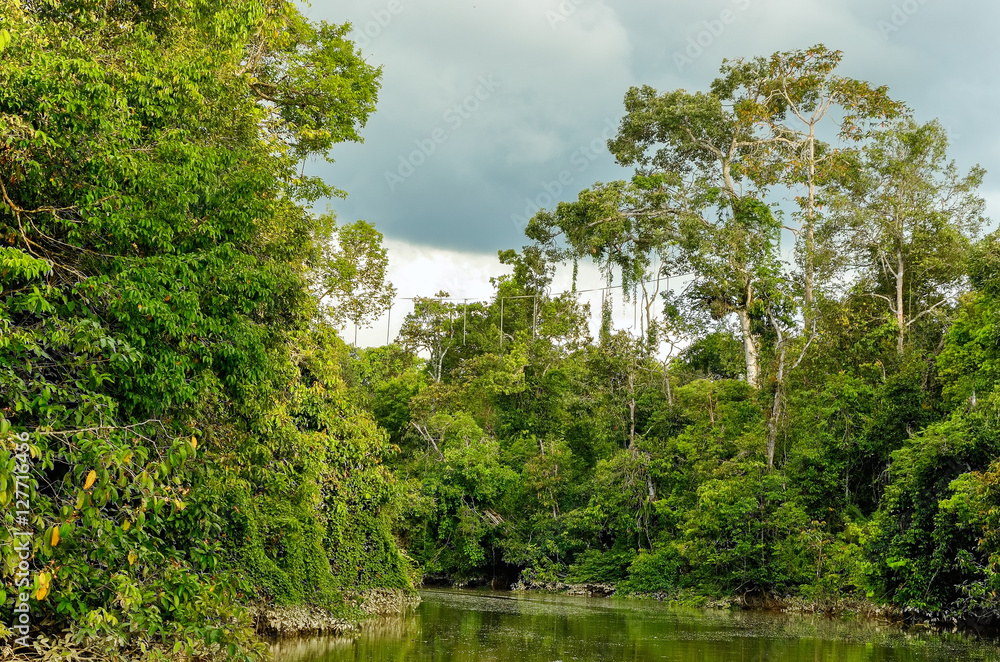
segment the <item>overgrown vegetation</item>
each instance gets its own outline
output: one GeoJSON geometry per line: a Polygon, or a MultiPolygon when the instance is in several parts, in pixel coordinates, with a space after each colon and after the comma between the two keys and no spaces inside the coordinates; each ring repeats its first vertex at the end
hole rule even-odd
{"type": "Polygon", "coordinates": [[[299,172],[302,159],[354,140],[374,107],[381,72],[362,61],[343,26],[309,23],[291,2],[144,2],[0,1],[0,424],[0,494],[4,645],[25,644],[11,610],[21,595],[29,596],[31,645],[99,649],[101,656],[144,659],[180,655],[242,659],[261,657],[247,607],[308,603],[346,614],[353,594],[370,587],[412,587],[391,531],[401,491],[382,463],[392,447],[372,417],[352,402],[341,374],[349,351],[330,326],[337,319],[368,319],[390,293],[380,235],[364,222],[338,228],[331,217],[308,213],[311,202],[339,192],[299,172]],[[26,432],[31,452],[18,455],[14,434],[26,432]],[[16,484],[14,473],[28,463],[28,480],[16,484]]]}
{"type": "Polygon", "coordinates": [[[998,546],[994,491],[998,469],[997,310],[1000,264],[997,234],[982,239],[981,169],[962,173],[947,159],[945,131],[935,122],[917,124],[887,90],[838,75],[839,54],[821,47],[728,64],[705,94],[635,88],[625,95],[626,115],[609,147],[621,164],[636,167],[632,181],[600,183],[532,219],[526,232],[535,244],[499,255],[514,274],[497,278],[495,300],[466,307],[442,294],[418,302],[398,341],[425,358],[409,366],[394,349],[366,350],[357,364],[386,366],[358,389],[402,452],[392,460],[395,472],[415,490],[400,534],[429,577],[503,583],[614,582],[621,591],[793,595],[818,599],[851,595],[980,621],[997,616],[998,546]],[[589,338],[588,313],[572,294],[551,296],[550,282],[557,264],[592,258],[639,312],[638,332],[615,331],[607,309],[597,339],[589,338]],[[771,201],[795,199],[791,210],[771,201]]]}
{"type": "Polygon", "coordinates": [[[996,485],[1000,480],[1000,238],[982,238],[981,169],[961,173],[948,159],[941,125],[916,123],[887,90],[838,75],[839,54],[821,47],[726,64],[707,93],[630,89],[612,154],[636,172],[630,181],[599,183],[531,220],[525,250],[499,253],[514,273],[496,278],[493,301],[459,306],[442,294],[417,301],[394,346],[350,349],[335,332],[345,320],[364,325],[393,300],[380,233],[363,221],[343,227],[307,207],[339,191],[301,173],[302,160],[358,136],[376,101],[380,72],[362,61],[343,26],[310,23],[287,1],[118,3],[0,0],[0,489],[4,627],[26,594],[34,642],[127,658],[259,658],[248,607],[309,603],[346,615],[356,592],[375,587],[411,588],[411,574],[452,581],[613,582],[624,592],[793,594],[813,598],[854,595],[981,620],[996,617],[1000,542],[996,485]],[[575,293],[551,295],[555,267],[592,258],[641,313],[637,334],[613,329],[608,306],[596,339],[575,293]]]}

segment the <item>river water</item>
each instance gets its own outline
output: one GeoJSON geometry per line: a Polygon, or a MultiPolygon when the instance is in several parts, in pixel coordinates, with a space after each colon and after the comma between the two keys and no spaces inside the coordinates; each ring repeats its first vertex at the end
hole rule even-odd
{"type": "Polygon", "coordinates": [[[987,661],[1000,660],[1000,647],[955,634],[936,634],[866,621],[755,612],[684,610],[645,600],[622,600],[531,594],[441,590],[421,591],[423,602],[403,615],[372,621],[353,637],[310,639],[277,643],[273,648],[276,662],[417,661],[453,662],[482,661],[568,662],[576,660],[699,662],[790,662],[987,661]]]}

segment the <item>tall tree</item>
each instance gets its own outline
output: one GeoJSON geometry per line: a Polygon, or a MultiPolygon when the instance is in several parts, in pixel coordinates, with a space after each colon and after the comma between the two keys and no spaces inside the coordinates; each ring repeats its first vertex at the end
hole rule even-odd
{"type": "MultiPolygon", "coordinates": [[[[444,376],[444,362],[447,355],[462,339],[455,337],[456,327],[456,319],[462,319],[462,312],[458,306],[448,300],[449,292],[440,291],[433,297],[415,297],[414,302],[414,311],[406,317],[398,336],[398,341],[403,347],[415,352],[424,350],[429,356],[429,364],[431,375],[435,382],[441,382],[444,376]]],[[[462,331],[460,327],[457,332],[461,337],[462,331]]]]}
{"type": "Polygon", "coordinates": [[[804,195],[797,195],[800,223],[796,235],[801,241],[800,252],[803,270],[804,310],[807,320],[813,315],[817,271],[824,271],[830,253],[817,246],[817,235],[821,229],[822,187],[836,169],[841,150],[820,139],[820,133],[835,134],[842,144],[855,145],[867,136],[871,128],[898,116],[906,110],[903,105],[890,99],[886,86],[874,87],[867,82],[839,75],[836,71],[842,59],[842,51],[833,51],[820,44],[808,49],[778,52],[770,56],[723,62],[722,76],[713,82],[711,90],[732,107],[736,117],[755,129],[763,147],[747,167],[747,174],[763,185],[779,181],[791,188],[805,187],[804,195]],[[824,124],[832,127],[824,132],[824,124]]]}
{"type": "Polygon", "coordinates": [[[985,172],[977,165],[963,176],[953,161],[947,161],[947,136],[942,126],[935,121],[919,125],[910,119],[880,133],[855,163],[848,177],[841,180],[840,193],[835,202],[835,214],[846,231],[847,247],[862,275],[870,285],[870,295],[884,301],[897,327],[897,353],[903,354],[908,331],[918,320],[936,313],[943,313],[947,305],[954,302],[965,277],[966,254],[982,226],[984,201],[976,194],[985,172]]]}
{"type": "Polygon", "coordinates": [[[751,320],[762,293],[772,288],[777,266],[774,218],[748,176],[748,163],[768,147],[755,135],[753,126],[743,122],[713,94],[690,94],[681,90],[660,94],[648,86],[630,89],[625,98],[626,111],[618,135],[608,143],[619,164],[637,167],[632,181],[598,185],[581,193],[576,203],[561,203],[554,212],[542,212],[534,217],[525,232],[532,238],[547,244],[563,239],[573,257],[590,256],[608,269],[619,267],[625,288],[645,276],[652,261],[693,270],[701,282],[697,295],[707,309],[720,317],[733,313],[738,318],[746,357],[747,383],[760,385],[760,347],[751,320]]]}
{"type": "Polygon", "coordinates": [[[384,236],[369,223],[360,221],[334,228],[333,215],[326,215],[318,225],[319,234],[316,239],[323,247],[319,263],[315,266],[313,277],[316,282],[317,293],[320,298],[331,300],[325,311],[335,325],[339,325],[348,320],[358,327],[377,319],[391,307],[396,291],[392,283],[387,280],[388,256],[382,242],[384,236]]]}

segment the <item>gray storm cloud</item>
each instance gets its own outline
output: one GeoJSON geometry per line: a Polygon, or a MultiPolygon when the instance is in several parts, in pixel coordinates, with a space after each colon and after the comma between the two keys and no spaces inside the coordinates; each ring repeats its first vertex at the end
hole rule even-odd
{"type": "MultiPolygon", "coordinates": [[[[571,198],[591,183],[626,177],[601,144],[621,115],[621,100],[628,86],[647,83],[659,89],[706,89],[724,58],[749,57],[821,43],[845,51],[844,73],[890,87],[892,95],[908,103],[922,120],[938,117],[952,136],[952,154],[963,168],[979,162],[991,173],[1000,173],[996,125],[998,53],[992,34],[1000,16],[1000,5],[987,2],[928,0],[885,1],[721,0],[683,2],[586,0],[428,0],[351,0],[312,5],[309,16],[337,23],[351,20],[357,40],[370,63],[383,65],[384,75],[378,110],[364,131],[365,144],[341,146],[333,153],[336,164],[312,163],[310,169],[350,194],[347,200],[330,203],[344,221],[364,217],[393,240],[483,254],[526,243],[520,228],[531,209],[571,198]]],[[[998,179],[990,173],[983,191],[995,213],[998,179]]]]}

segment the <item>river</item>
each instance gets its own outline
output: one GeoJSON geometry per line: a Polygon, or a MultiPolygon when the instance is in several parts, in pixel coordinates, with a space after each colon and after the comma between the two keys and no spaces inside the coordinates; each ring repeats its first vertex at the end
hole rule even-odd
{"type": "Polygon", "coordinates": [[[832,619],[819,616],[752,612],[675,609],[654,601],[589,598],[538,594],[440,590],[424,590],[421,604],[402,615],[369,622],[356,636],[279,642],[273,648],[276,662],[417,661],[538,662],[653,660],[672,662],[822,662],[936,662],[1000,660],[1000,647],[955,634],[936,634],[863,620],[832,619]]]}

